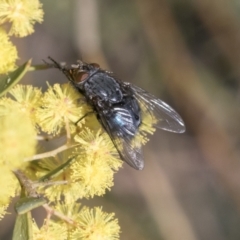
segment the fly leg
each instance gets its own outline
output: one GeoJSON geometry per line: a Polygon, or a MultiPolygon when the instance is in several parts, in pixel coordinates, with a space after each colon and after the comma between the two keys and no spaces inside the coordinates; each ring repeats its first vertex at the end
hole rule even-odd
{"type": "Polygon", "coordinates": [[[82,120],[89,115],[95,113],[94,111],[89,111],[91,112],[88,112],[83,116],[76,122],[75,121],[75,125],[76,125],[82,120]]]}

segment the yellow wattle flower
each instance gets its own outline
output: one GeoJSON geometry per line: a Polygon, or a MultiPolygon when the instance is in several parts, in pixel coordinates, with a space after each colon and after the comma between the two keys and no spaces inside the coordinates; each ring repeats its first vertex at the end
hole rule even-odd
{"type": "Polygon", "coordinates": [[[0,192],[0,220],[2,219],[6,212],[6,210],[9,204],[10,204],[11,198],[15,196],[17,189],[19,185],[18,181],[14,175],[10,170],[8,167],[4,166],[2,162],[0,164],[0,187],[1,185],[0,192]]]}
{"type": "Polygon", "coordinates": [[[35,222],[33,222],[33,239],[36,240],[43,240],[47,239],[52,240],[64,240],[69,239],[68,236],[68,229],[67,225],[62,222],[58,223],[51,221],[45,221],[42,227],[41,226],[40,230],[35,222]]]}
{"type": "Polygon", "coordinates": [[[31,119],[24,114],[20,113],[18,110],[13,108],[11,113],[4,115],[0,116],[0,153],[1,151],[0,166],[4,165],[12,169],[24,166],[24,158],[34,155],[35,151],[36,143],[36,133],[33,125],[32,124],[31,119]]]}
{"type": "Polygon", "coordinates": [[[100,130],[96,132],[91,131],[91,130],[87,128],[83,131],[75,136],[75,141],[81,145],[75,152],[76,156],[76,160],[72,163],[71,167],[72,173],[71,179],[74,181],[79,183],[80,187],[83,191],[86,198],[92,197],[95,195],[101,196],[102,195],[113,186],[113,176],[116,170],[117,170],[122,166],[123,162],[119,158],[117,151],[108,135],[100,130]]]}
{"type": "Polygon", "coordinates": [[[117,219],[114,219],[114,213],[110,213],[110,214],[103,212],[101,208],[97,207],[96,207],[92,209],[85,207],[80,211],[78,218],[76,219],[77,227],[72,233],[71,235],[71,239],[98,240],[107,240],[105,239],[117,240],[119,239],[120,229],[117,219]]]}
{"type": "Polygon", "coordinates": [[[11,71],[15,68],[15,63],[17,58],[18,58],[17,54],[17,50],[15,46],[11,43],[5,31],[0,28],[0,54],[0,74],[5,74],[11,71]]]}
{"type": "Polygon", "coordinates": [[[36,118],[35,113],[36,115],[36,109],[41,105],[41,101],[42,93],[40,89],[36,87],[34,87],[30,85],[22,85],[18,84],[9,91],[9,93],[17,100],[15,101],[11,101],[11,104],[15,104],[16,106],[19,110],[21,112],[27,116],[31,119],[33,124],[37,123],[36,122],[36,118]]]}
{"type": "Polygon", "coordinates": [[[1,204],[0,202],[0,220],[2,220],[2,219],[6,213],[6,210],[9,204],[1,204]]]}
{"type": "Polygon", "coordinates": [[[10,35],[14,35],[18,37],[24,37],[34,32],[34,30],[33,25],[37,22],[41,23],[43,20],[43,15],[42,4],[37,0],[1,0],[0,5],[0,24],[7,23],[12,23],[11,28],[9,34],[10,35]]]}
{"type": "Polygon", "coordinates": [[[52,88],[50,85],[47,91],[42,98],[41,107],[37,109],[36,117],[38,124],[42,130],[48,133],[54,134],[58,134],[64,126],[68,123],[70,128],[71,132],[75,131],[76,127],[75,123],[86,113],[83,106],[78,103],[80,97],[82,96],[69,84],[55,84],[52,88]]]}

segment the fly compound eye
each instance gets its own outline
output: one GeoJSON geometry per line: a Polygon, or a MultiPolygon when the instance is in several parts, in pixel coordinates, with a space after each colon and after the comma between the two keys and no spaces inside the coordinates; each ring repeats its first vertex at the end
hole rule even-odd
{"type": "Polygon", "coordinates": [[[81,82],[88,78],[89,76],[89,72],[85,71],[79,71],[76,75],[76,79],[75,79],[77,83],[81,82]]]}
{"type": "Polygon", "coordinates": [[[100,65],[96,63],[91,63],[90,65],[95,68],[100,68],[100,65]]]}

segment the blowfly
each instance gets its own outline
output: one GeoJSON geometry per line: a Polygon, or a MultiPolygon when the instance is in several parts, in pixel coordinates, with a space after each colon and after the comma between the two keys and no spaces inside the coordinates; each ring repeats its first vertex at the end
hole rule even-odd
{"type": "Polygon", "coordinates": [[[119,154],[121,159],[137,170],[143,169],[144,165],[143,155],[141,148],[141,144],[136,144],[135,137],[139,132],[142,124],[144,124],[142,120],[143,112],[157,120],[153,123],[153,127],[176,133],[183,133],[185,130],[185,126],[183,120],[177,112],[167,104],[139,87],[129,83],[120,80],[114,77],[112,73],[105,70],[101,69],[99,65],[94,63],[89,64],[82,61],[79,61],[70,67],[60,64],[51,58],[48,58],[53,62],[53,66],[59,69],[64,73],[75,89],[85,96],[86,100],[91,106],[96,114],[99,121],[111,139],[119,154]]]}

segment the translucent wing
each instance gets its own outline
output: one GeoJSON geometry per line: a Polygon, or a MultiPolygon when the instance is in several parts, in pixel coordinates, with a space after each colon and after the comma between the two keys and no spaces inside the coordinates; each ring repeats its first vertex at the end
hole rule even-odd
{"type": "Polygon", "coordinates": [[[132,90],[135,98],[139,101],[139,103],[143,105],[148,113],[155,116],[156,117],[158,121],[156,125],[156,127],[164,130],[177,133],[181,133],[185,132],[185,126],[183,121],[179,114],[172,108],[167,104],[144,90],[134,85],[130,84],[132,90]]]}
{"type": "Polygon", "coordinates": [[[102,113],[99,114],[100,119],[102,123],[102,124],[110,137],[120,156],[122,160],[129,164],[132,167],[138,170],[142,170],[144,166],[143,156],[141,148],[141,146],[137,146],[135,141],[134,140],[135,131],[134,133],[134,127],[131,122],[130,117],[131,116],[127,116],[127,113],[125,109],[118,108],[114,117],[109,117],[102,113]]]}

